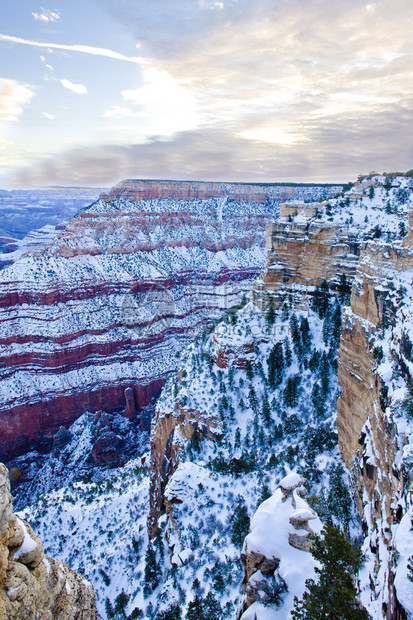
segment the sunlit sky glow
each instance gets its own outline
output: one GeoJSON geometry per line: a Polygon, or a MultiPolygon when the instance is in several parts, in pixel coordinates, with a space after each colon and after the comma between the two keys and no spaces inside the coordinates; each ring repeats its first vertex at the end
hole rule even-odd
{"type": "Polygon", "coordinates": [[[219,0],[58,0],[40,5],[31,0],[3,0],[0,6],[0,186],[85,185],[108,186],[126,177],[220,180],[295,181],[346,181],[371,170],[405,170],[413,168],[413,0],[219,0]]]}

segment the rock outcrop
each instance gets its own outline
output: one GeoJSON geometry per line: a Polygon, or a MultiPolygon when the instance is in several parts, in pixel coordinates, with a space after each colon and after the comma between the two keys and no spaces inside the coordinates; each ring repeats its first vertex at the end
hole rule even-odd
{"type": "Polygon", "coordinates": [[[315,218],[313,205],[302,204],[298,212],[299,206],[293,207],[297,215],[291,223],[283,214],[287,210],[282,208],[280,221],[267,225],[267,235],[268,263],[262,278],[254,286],[255,300],[264,305],[271,299],[278,305],[286,304],[308,310],[310,297],[316,286],[320,286],[324,280],[332,290],[340,286],[340,277],[345,277],[347,282],[351,282],[354,277],[363,240],[359,234],[338,223],[328,221],[325,217],[321,220],[321,211],[326,205],[320,205],[320,219],[315,218]]]}
{"type": "Polygon", "coordinates": [[[170,479],[178,467],[180,461],[179,457],[185,440],[191,440],[195,432],[199,439],[207,438],[218,439],[222,433],[220,420],[214,416],[209,415],[207,410],[200,411],[185,407],[182,402],[172,402],[168,399],[164,399],[157,407],[156,415],[152,421],[151,436],[151,457],[150,470],[151,474],[150,489],[150,506],[149,531],[151,538],[155,534],[160,516],[166,507],[171,504],[170,497],[166,502],[164,492],[170,479]]]}
{"type": "Polygon", "coordinates": [[[0,273],[0,457],[7,461],[14,455],[24,453],[31,445],[42,451],[50,449],[50,439],[62,425],[66,427],[85,411],[120,411],[127,406],[130,417],[134,403],[138,414],[158,396],[166,378],[175,366],[175,356],[193,337],[240,300],[265,264],[264,238],[266,221],[277,216],[279,201],[290,197],[321,198],[337,191],[337,187],[297,187],[141,181],[127,181],[117,186],[93,205],[81,211],[45,250],[28,254],[0,273]],[[125,388],[129,390],[128,405],[125,401],[125,388]]]}
{"type": "Polygon", "coordinates": [[[315,578],[315,561],[309,552],[310,546],[309,534],[319,534],[322,528],[321,522],[314,511],[310,508],[305,499],[304,478],[293,472],[281,480],[274,495],[260,505],[251,522],[251,533],[246,537],[241,555],[245,570],[244,581],[244,599],[238,617],[244,620],[260,616],[265,596],[269,599],[271,592],[275,603],[277,590],[279,599],[277,607],[286,618],[294,603],[294,596],[301,598],[304,592],[306,579],[315,578]]]}
{"type": "Polygon", "coordinates": [[[4,465],[0,464],[0,618],[10,620],[33,620],[40,618],[51,620],[97,620],[94,591],[92,585],[82,577],[70,570],[67,565],[44,555],[41,541],[35,534],[28,523],[13,514],[9,480],[7,470],[4,465]]]}

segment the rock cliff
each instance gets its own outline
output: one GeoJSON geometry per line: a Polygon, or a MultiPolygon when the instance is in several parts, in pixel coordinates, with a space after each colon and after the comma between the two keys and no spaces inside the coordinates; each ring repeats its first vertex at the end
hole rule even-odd
{"type": "Polygon", "coordinates": [[[92,585],[82,577],[75,573],[65,564],[45,556],[41,540],[34,533],[29,524],[13,514],[8,473],[4,465],[0,464],[0,617],[9,620],[34,620],[40,617],[49,620],[97,620],[94,591],[92,585]]]}
{"type": "Polygon", "coordinates": [[[51,437],[62,425],[66,427],[85,411],[135,409],[138,414],[158,396],[167,376],[175,368],[175,355],[198,333],[241,298],[263,266],[265,259],[263,245],[265,221],[277,215],[279,202],[289,197],[325,197],[339,188],[327,187],[296,187],[140,181],[126,181],[117,186],[90,207],[82,210],[46,249],[27,254],[0,273],[0,454],[4,461],[34,446],[43,451],[51,447],[51,437]],[[126,404],[124,390],[129,390],[126,404]]]}
{"type": "Polygon", "coordinates": [[[405,611],[411,613],[413,608],[406,594],[406,550],[403,555],[398,549],[398,533],[400,521],[411,518],[410,495],[410,457],[412,440],[411,421],[407,416],[404,401],[406,390],[412,379],[412,324],[413,300],[412,291],[413,255],[410,235],[403,245],[370,243],[362,255],[352,290],[351,305],[344,313],[339,357],[338,378],[342,391],[337,406],[337,427],[342,455],[351,473],[356,498],[366,533],[365,552],[368,560],[363,571],[363,602],[374,617],[402,618],[405,611]]]}

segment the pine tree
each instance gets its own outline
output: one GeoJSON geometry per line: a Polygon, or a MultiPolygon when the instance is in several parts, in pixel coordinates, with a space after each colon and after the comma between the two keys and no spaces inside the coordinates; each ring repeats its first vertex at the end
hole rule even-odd
{"type": "Polygon", "coordinates": [[[159,584],[161,574],[161,570],[157,560],[155,549],[151,543],[149,543],[145,557],[145,564],[144,579],[145,583],[144,588],[144,592],[147,594],[156,589],[159,584]]]}
{"type": "Polygon", "coordinates": [[[214,589],[221,594],[222,594],[225,588],[225,584],[222,572],[222,568],[218,561],[216,562],[212,570],[212,581],[214,589]]]}
{"type": "Polygon", "coordinates": [[[204,620],[222,620],[222,609],[219,603],[215,598],[211,592],[204,598],[204,620]]]}
{"type": "Polygon", "coordinates": [[[347,305],[349,304],[351,290],[351,286],[348,283],[346,277],[344,273],[342,273],[340,277],[340,283],[338,289],[341,303],[347,305]]]}
{"type": "Polygon", "coordinates": [[[258,403],[255,391],[252,385],[251,384],[249,391],[249,404],[250,408],[254,411],[257,409],[258,405],[258,403]]]}
{"type": "Polygon", "coordinates": [[[300,352],[301,350],[301,342],[300,335],[298,327],[298,323],[297,318],[295,314],[292,314],[290,318],[290,326],[292,341],[296,352],[300,352]]]}
{"type": "Polygon", "coordinates": [[[182,613],[179,605],[172,605],[168,610],[161,612],[157,614],[155,620],[181,620],[182,618],[182,613]]]}
{"type": "Polygon", "coordinates": [[[325,408],[325,397],[321,390],[319,385],[316,383],[314,383],[312,390],[311,398],[315,413],[316,417],[321,418],[324,416],[325,408]]]}
{"type": "Polygon", "coordinates": [[[189,603],[187,612],[186,616],[186,620],[204,620],[203,607],[202,600],[200,596],[196,595],[194,600],[189,603]]]}
{"type": "Polygon", "coordinates": [[[251,381],[253,380],[254,374],[253,368],[251,362],[252,361],[247,360],[245,363],[245,371],[248,379],[251,381]]]}
{"type": "Polygon", "coordinates": [[[279,342],[275,344],[270,353],[267,361],[268,369],[268,381],[271,388],[274,389],[282,382],[284,366],[284,358],[282,344],[279,342]]]}
{"type": "Polygon", "coordinates": [[[267,484],[264,484],[261,490],[260,495],[257,502],[257,507],[263,502],[267,499],[272,496],[271,490],[267,484]]]}
{"type": "Polygon", "coordinates": [[[302,317],[300,323],[301,339],[304,352],[308,352],[308,350],[311,344],[311,339],[309,323],[307,317],[302,317]]]}
{"type": "Polygon", "coordinates": [[[120,615],[121,617],[126,618],[126,614],[125,610],[129,600],[129,596],[127,596],[123,590],[121,592],[116,598],[114,602],[115,603],[114,608],[114,613],[120,615]]]}
{"type": "Polygon", "coordinates": [[[105,608],[106,614],[109,619],[111,619],[113,618],[115,613],[112,606],[111,602],[109,598],[106,598],[105,603],[105,608]]]}
{"type": "Polygon", "coordinates": [[[409,580],[413,582],[413,555],[410,555],[408,559],[407,566],[408,572],[407,576],[409,580]]]}
{"type": "Polygon", "coordinates": [[[242,545],[246,536],[249,532],[250,520],[244,500],[241,498],[238,499],[238,504],[231,518],[232,525],[231,526],[231,541],[236,547],[241,548],[242,545]]]}
{"type": "Polygon", "coordinates": [[[300,378],[297,374],[295,377],[289,377],[287,380],[283,395],[284,399],[284,404],[288,407],[295,407],[298,403],[298,387],[300,382],[300,378]]]}
{"type": "Polygon", "coordinates": [[[323,280],[320,287],[316,286],[314,291],[313,296],[311,303],[311,308],[317,313],[320,318],[324,318],[326,315],[329,308],[329,287],[327,281],[323,280]]]}
{"type": "Polygon", "coordinates": [[[235,451],[241,448],[241,433],[239,428],[237,428],[235,434],[234,449],[235,451]]]}
{"type": "Polygon", "coordinates": [[[321,392],[324,398],[327,396],[329,387],[329,366],[327,354],[323,354],[322,357],[320,367],[321,390],[321,392]]]}
{"type": "Polygon", "coordinates": [[[269,308],[266,314],[265,319],[268,330],[269,329],[274,325],[276,316],[274,306],[272,301],[271,300],[269,308]]]}
{"type": "Polygon", "coordinates": [[[162,536],[162,532],[160,527],[158,527],[155,533],[154,542],[155,545],[159,552],[161,560],[162,559],[164,558],[164,541],[162,536]]]}
{"type": "Polygon", "coordinates": [[[341,330],[342,316],[340,304],[336,303],[331,319],[331,344],[336,348],[338,347],[340,340],[341,330]]]}
{"type": "Polygon", "coordinates": [[[266,390],[264,392],[262,406],[262,415],[265,422],[268,427],[271,421],[271,414],[270,407],[268,399],[268,394],[266,390]]]}
{"type": "Polygon", "coordinates": [[[351,498],[347,487],[343,479],[344,475],[343,467],[338,463],[332,470],[330,474],[330,488],[327,502],[330,512],[338,518],[345,526],[347,529],[349,524],[351,515],[351,498]]]}
{"type": "Polygon", "coordinates": [[[199,436],[197,428],[195,427],[191,437],[189,445],[189,449],[191,454],[198,454],[200,453],[200,449],[199,436]]]}
{"type": "Polygon", "coordinates": [[[284,341],[284,350],[285,364],[286,366],[290,366],[292,361],[292,356],[290,342],[287,336],[284,341]]]}
{"type": "Polygon", "coordinates": [[[322,333],[324,345],[327,347],[330,336],[330,328],[331,326],[329,321],[324,319],[322,333]]]}
{"type": "Polygon", "coordinates": [[[319,577],[317,582],[311,579],[306,581],[306,590],[301,601],[295,600],[295,606],[291,616],[295,620],[368,620],[368,614],[360,605],[357,599],[357,592],[355,584],[355,577],[362,563],[362,555],[360,549],[352,545],[343,533],[329,523],[324,529],[321,536],[314,536],[311,551],[314,558],[320,562],[322,568],[316,567],[315,570],[319,577]]]}

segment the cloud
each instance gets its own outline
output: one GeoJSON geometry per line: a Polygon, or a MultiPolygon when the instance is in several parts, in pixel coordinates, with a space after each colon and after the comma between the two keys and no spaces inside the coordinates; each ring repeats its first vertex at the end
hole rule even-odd
{"type": "Polygon", "coordinates": [[[82,84],[77,84],[70,81],[66,79],[61,79],[60,82],[63,87],[77,94],[87,94],[87,87],[82,84]]]}
{"type": "Polygon", "coordinates": [[[27,86],[19,83],[15,80],[0,78],[0,121],[17,121],[23,112],[24,108],[31,100],[35,94],[33,90],[27,86]]]}
{"type": "Polygon", "coordinates": [[[178,3],[171,0],[96,0],[131,32],[144,58],[125,56],[100,48],[42,43],[0,35],[2,41],[116,57],[141,65],[143,80],[142,86],[122,91],[103,114],[107,131],[115,131],[113,142],[126,135],[126,146],[104,144],[91,150],[75,149],[38,162],[35,175],[29,169],[19,180],[51,177],[50,182],[71,183],[71,173],[78,183],[107,184],[128,176],[278,180],[289,179],[351,179],[359,173],[373,169],[407,169],[413,166],[413,54],[410,25],[413,21],[413,3],[409,0],[276,0],[182,0],[178,3]]]}
{"type": "Polygon", "coordinates": [[[275,144],[268,141],[246,139],[227,130],[205,128],[177,133],[171,140],[154,139],[143,144],[125,146],[107,145],[70,150],[34,163],[29,167],[19,170],[12,179],[12,186],[23,186],[44,184],[105,186],[112,185],[124,178],[156,178],[235,181],[348,181],[356,179],[358,174],[374,169],[381,171],[392,169],[406,170],[412,167],[413,153],[413,97],[409,107],[391,106],[384,112],[370,114],[368,109],[362,117],[356,115],[342,116],[338,119],[309,120],[304,130],[309,139],[301,144],[275,144]]]}
{"type": "Polygon", "coordinates": [[[51,114],[47,112],[42,112],[42,115],[49,120],[54,120],[56,118],[55,115],[51,114]]]}
{"type": "Polygon", "coordinates": [[[15,37],[10,35],[0,34],[0,41],[20,44],[37,47],[46,48],[49,50],[57,49],[78,52],[93,55],[101,56],[134,63],[138,64],[145,63],[145,58],[127,56],[106,48],[102,48],[84,45],[71,45],[52,43],[47,43],[15,37]]]}
{"type": "Polygon", "coordinates": [[[32,12],[33,17],[36,21],[40,21],[44,23],[55,22],[61,20],[61,13],[56,10],[51,10],[41,7],[39,12],[32,12]]]}
{"type": "Polygon", "coordinates": [[[103,114],[103,118],[134,118],[138,120],[134,134],[134,140],[145,139],[151,136],[170,136],[177,132],[196,128],[200,121],[197,110],[198,106],[195,98],[191,91],[170,75],[151,66],[144,66],[142,73],[143,83],[141,87],[121,91],[122,100],[129,106],[114,106],[103,114]]]}
{"type": "Polygon", "coordinates": [[[117,106],[113,106],[102,114],[102,118],[132,118],[137,115],[135,110],[135,112],[131,109],[124,106],[117,106]]]}

